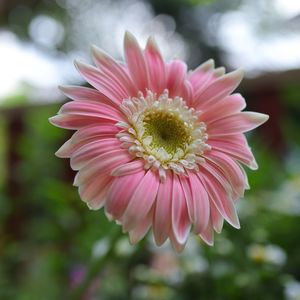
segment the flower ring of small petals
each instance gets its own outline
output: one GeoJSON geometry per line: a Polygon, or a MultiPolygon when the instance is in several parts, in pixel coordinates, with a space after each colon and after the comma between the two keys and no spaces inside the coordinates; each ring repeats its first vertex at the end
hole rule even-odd
{"type": "Polygon", "coordinates": [[[194,70],[189,72],[185,63],[180,60],[164,61],[154,39],[150,36],[144,51],[140,48],[135,38],[127,32],[124,39],[125,64],[119,63],[101,50],[95,47],[91,48],[96,67],[76,61],[76,66],[80,73],[93,88],[74,86],[60,87],[64,94],[73,100],[63,105],[57,115],[49,119],[56,126],[77,131],[73,135],[55,154],[59,157],[70,158],[71,168],[78,171],[73,184],[79,187],[79,194],[91,209],[98,209],[104,207],[106,215],[121,224],[124,232],[128,232],[131,243],[136,243],[143,238],[151,227],[157,245],[162,245],[168,238],[176,251],[181,252],[185,245],[191,230],[209,245],[213,245],[214,230],[220,234],[224,219],[236,228],[240,226],[234,203],[244,194],[245,189],[249,188],[246,174],[240,164],[246,165],[251,169],[257,169],[257,164],[247,143],[244,133],[255,128],[265,122],[269,117],[265,114],[242,111],[246,105],[243,97],[238,93],[232,94],[242,79],[243,73],[239,70],[226,74],[224,68],[215,68],[212,60],[207,61],[194,70]]]}

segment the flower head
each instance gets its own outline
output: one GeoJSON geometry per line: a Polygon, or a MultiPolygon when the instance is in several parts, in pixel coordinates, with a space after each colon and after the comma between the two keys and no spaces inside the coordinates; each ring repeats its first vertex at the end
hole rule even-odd
{"type": "Polygon", "coordinates": [[[153,38],[149,38],[145,50],[141,50],[135,38],[126,32],[124,42],[126,64],[117,62],[101,50],[93,46],[92,51],[96,67],[76,61],[76,66],[83,77],[91,84],[93,88],[70,86],[61,87],[62,91],[73,100],[63,105],[58,114],[50,119],[51,123],[62,128],[76,130],[75,134],[57,151],[56,156],[70,158],[71,167],[78,172],[73,183],[78,186],[81,198],[93,209],[104,207],[107,216],[122,225],[124,231],[128,232],[132,243],[138,242],[152,226],[154,237],[157,245],[161,245],[169,238],[175,249],[180,252],[184,247],[191,229],[209,245],[213,245],[213,231],[220,232],[222,228],[224,219],[234,227],[239,228],[239,222],[234,204],[244,193],[248,187],[247,176],[240,164],[245,165],[252,169],[256,169],[257,165],[245,138],[244,133],[262,124],[268,119],[267,115],[251,112],[242,112],[246,105],[241,94],[231,94],[241,81],[243,73],[239,70],[226,74],[224,68],[215,68],[212,59],[206,62],[193,71],[187,72],[186,64],[178,59],[165,63],[153,38]]]}

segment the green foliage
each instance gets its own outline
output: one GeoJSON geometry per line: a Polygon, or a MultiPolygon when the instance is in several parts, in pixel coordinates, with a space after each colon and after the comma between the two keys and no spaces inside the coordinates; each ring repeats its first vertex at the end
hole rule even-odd
{"type": "Polygon", "coordinates": [[[207,247],[195,237],[191,237],[183,254],[177,256],[168,246],[161,249],[154,246],[150,236],[136,246],[131,246],[115,224],[108,222],[103,212],[96,212],[88,210],[83,202],[79,199],[76,188],[72,186],[72,174],[64,174],[69,167],[64,167],[63,161],[56,158],[53,154],[65,138],[65,131],[55,128],[46,120],[58,110],[51,106],[28,110],[24,115],[25,123],[24,133],[18,144],[17,152],[21,159],[17,167],[19,176],[18,187],[20,191],[10,199],[8,194],[3,193],[1,201],[2,205],[0,220],[2,235],[0,242],[2,246],[0,269],[0,299],[14,299],[77,299],[79,286],[88,299],[147,299],[217,299],[285,299],[286,283],[299,280],[300,274],[299,246],[297,233],[300,229],[300,212],[289,208],[297,204],[295,196],[300,189],[299,174],[290,172],[284,164],[271,156],[265,145],[253,135],[250,142],[256,155],[260,168],[257,172],[249,171],[249,179],[252,189],[240,203],[239,210],[241,218],[242,229],[238,231],[225,224],[222,234],[215,236],[215,247],[207,247]],[[84,278],[92,278],[81,287],[84,278]]]}
{"type": "MultiPolygon", "coordinates": [[[[70,170],[68,162],[55,157],[54,153],[67,138],[66,132],[49,125],[48,118],[56,113],[58,105],[27,108],[28,102],[22,91],[18,91],[1,104],[6,107],[0,119],[0,272],[0,300],[35,300],[69,299],[136,300],[198,300],[280,299],[295,300],[300,298],[300,245],[299,241],[300,223],[300,159],[300,146],[299,123],[300,117],[299,86],[291,84],[282,89],[282,115],[279,121],[287,150],[281,156],[271,150],[264,139],[254,134],[250,136],[250,143],[259,165],[259,171],[247,170],[251,189],[237,205],[243,228],[238,231],[225,224],[221,235],[216,234],[214,247],[205,246],[197,237],[191,236],[184,252],[178,256],[169,246],[158,248],[154,245],[150,235],[135,246],[130,245],[126,236],[121,233],[117,225],[108,221],[103,211],[90,211],[80,199],[77,190],[72,184],[74,174],[70,170]],[[9,109],[16,105],[23,113],[18,117],[25,122],[21,132],[15,132],[17,137],[8,135],[9,109]],[[9,170],[7,158],[12,150],[16,157],[13,170],[9,170]],[[291,297],[288,288],[292,284],[298,287],[298,296],[291,297]],[[15,149],[8,148],[13,139],[15,143],[15,149]]],[[[193,56],[197,62],[208,54],[218,60],[222,53],[215,47],[205,43],[203,34],[194,18],[187,20],[185,14],[199,5],[220,2],[213,0],[148,0],[155,12],[172,15],[178,27],[178,31],[193,45],[193,56]]],[[[33,17],[42,13],[50,15],[66,24],[68,18],[61,1],[36,1],[11,8],[6,25],[20,37],[29,39],[28,26],[33,17]]],[[[235,7],[239,1],[220,1],[224,10],[235,7]]],[[[209,17],[204,13],[201,18],[209,17]]]]}

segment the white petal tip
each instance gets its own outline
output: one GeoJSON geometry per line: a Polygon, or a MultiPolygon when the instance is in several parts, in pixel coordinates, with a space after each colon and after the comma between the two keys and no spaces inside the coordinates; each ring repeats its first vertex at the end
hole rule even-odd
{"type": "Polygon", "coordinates": [[[78,60],[74,60],[74,64],[77,70],[80,71],[80,69],[81,69],[87,66],[86,64],[78,60]]]}
{"type": "Polygon", "coordinates": [[[105,56],[102,50],[95,45],[92,45],[91,48],[92,56],[96,58],[104,58],[105,56]]]}
{"type": "Polygon", "coordinates": [[[235,221],[237,222],[231,223],[231,224],[234,228],[239,229],[241,228],[239,221],[235,221]]]}
{"type": "Polygon", "coordinates": [[[58,88],[60,91],[64,93],[67,88],[67,86],[59,85],[58,88]]]}
{"type": "Polygon", "coordinates": [[[206,72],[213,69],[215,65],[214,60],[212,59],[210,59],[206,61],[199,66],[195,71],[198,70],[202,70],[200,71],[206,72]]]}
{"type": "Polygon", "coordinates": [[[263,113],[253,112],[247,111],[242,113],[248,117],[250,121],[254,122],[256,125],[256,127],[261,125],[266,122],[269,118],[269,115],[263,113]]]}
{"type": "Polygon", "coordinates": [[[261,112],[261,117],[262,123],[264,123],[269,120],[269,115],[265,114],[262,114],[261,112]]]}
{"type": "Polygon", "coordinates": [[[91,210],[97,210],[101,207],[97,207],[99,206],[93,204],[87,203],[88,208],[91,210]]]}
{"type": "Polygon", "coordinates": [[[233,227],[237,229],[240,229],[240,223],[237,215],[236,214],[235,212],[233,215],[229,217],[230,216],[227,216],[226,221],[233,227]]]}
{"type": "Polygon", "coordinates": [[[57,126],[58,122],[57,122],[59,119],[60,118],[59,115],[54,115],[56,116],[51,117],[48,119],[49,123],[50,123],[55,126],[57,126]]]}
{"type": "Polygon", "coordinates": [[[229,77],[233,80],[239,82],[243,79],[244,75],[244,70],[242,69],[238,69],[236,70],[226,74],[225,76],[229,77]]]}
{"type": "Polygon", "coordinates": [[[225,74],[226,71],[224,67],[220,67],[214,70],[214,75],[217,77],[219,77],[225,74]]]}
{"type": "Polygon", "coordinates": [[[125,32],[124,39],[124,44],[127,45],[130,43],[134,43],[135,44],[137,43],[136,39],[132,33],[126,30],[125,32]]]}
{"type": "Polygon", "coordinates": [[[208,59],[207,61],[202,64],[202,66],[206,66],[210,68],[214,68],[215,64],[214,60],[212,59],[208,59]]]}
{"type": "Polygon", "coordinates": [[[107,218],[109,221],[113,221],[114,220],[113,216],[109,213],[107,211],[105,207],[105,214],[107,218]]]}
{"type": "Polygon", "coordinates": [[[59,149],[55,152],[55,156],[57,156],[59,158],[67,158],[67,157],[63,150],[59,149]]]}
{"type": "Polygon", "coordinates": [[[259,167],[256,161],[254,159],[250,164],[249,166],[251,170],[258,170],[259,167]]]}
{"type": "Polygon", "coordinates": [[[73,63],[74,63],[75,67],[76,67],[81,64],[82,64],[80,61],[75,59],[73,63]]]}
{"type": "Polygon", "coordinates": [[[161,240],[155,239],[155,244],[159,247],[163,245],[165,241],[166,240],[161,240]]]}
{"type": "Polygon", "coordinates": [[[213,245],[214,247],[214,240],[207,239],[207,238],[202,235],[200,235],[201,238],[205,244],[212,247],[213,245]]]}
{"type": "Polygon", "coordinates": [[[154,37],[155,36],[150,36],[147,41],[147,45],[156,50],[158,50],[158,46],[154,37]]]}

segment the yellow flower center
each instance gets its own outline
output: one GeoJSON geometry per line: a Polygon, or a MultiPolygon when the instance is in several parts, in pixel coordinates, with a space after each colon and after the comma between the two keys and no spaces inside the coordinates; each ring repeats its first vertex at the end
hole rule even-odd
{"type": "Polygon", "coordinates": [[[182,150],[184,151],[191,140],[191,131],[189,127],[180,120],[176,114],[168,112],[157,110],[150,110],[144,114],[143,122],[144,128],[144,133],[142,137],[143,140],[148,137],[152,137],[152,141],[150,145],[149,149],[157,149],[162,148],[169,154],[173,156],[176,152],[182,150]]]}

